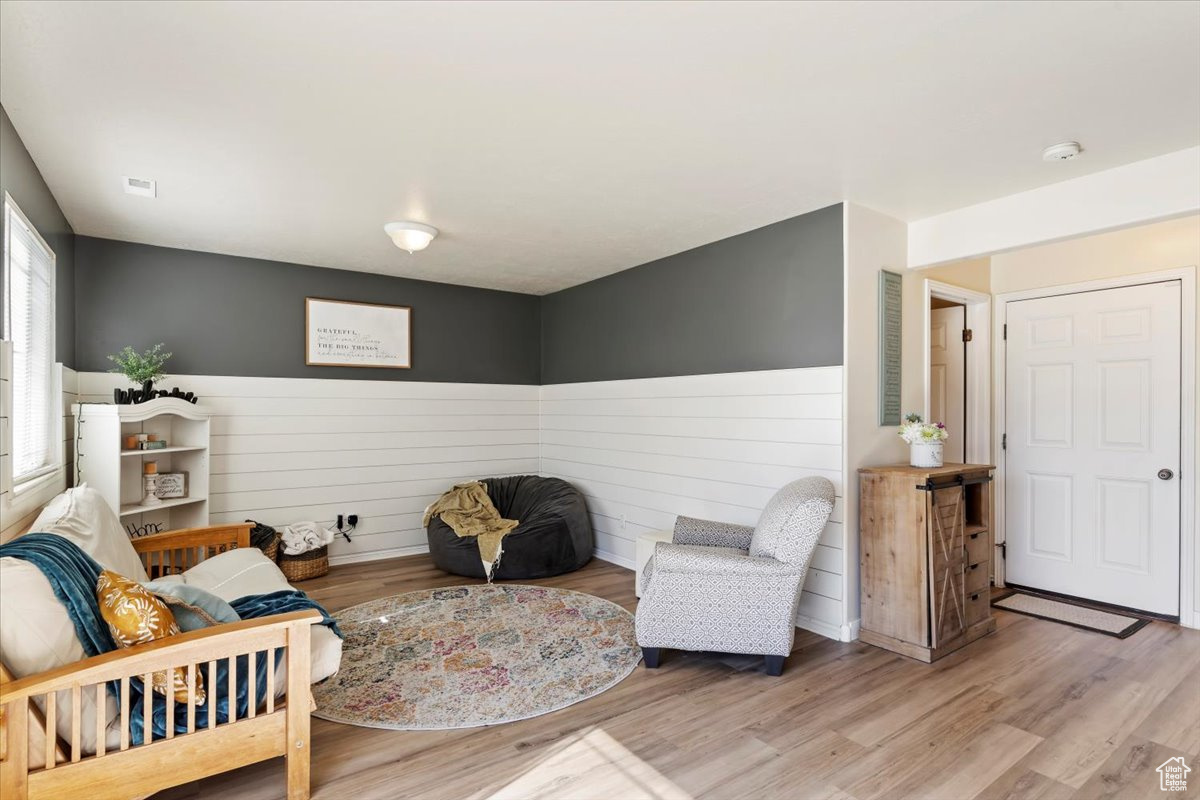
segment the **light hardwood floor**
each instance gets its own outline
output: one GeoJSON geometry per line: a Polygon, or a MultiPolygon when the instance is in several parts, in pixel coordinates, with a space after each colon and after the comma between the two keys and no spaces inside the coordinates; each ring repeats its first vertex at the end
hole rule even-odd
{"type": "MultiPolygon", "coordinates": [[[[315,800],[391,798],[557,798],[586,799],[787,798],[791,800],[877,800],[883,798],[1046,798],[1163,798],[1155,768],[1170,757],[1183,754],[1193,770],[1190,791],[1173,797],[1200,797],[1200,632],[1156,621],[1124,641],[998,610],[998,632],[929,666],[861,643],[840,643],[800,631],[782,678],[770,678],[761,671],[761,659],[667,652],[660,670],[637,669],[629,678],[598,697],[546,716],[496,727],[442,732],[402,732],[359,728],[313,719],[312,787],[315,800]]],[[[471,582],[436,570],[426,555],[340,567],[300,586],[332,610],[405,591],[471,582]]],[[[174,789],[161,797],[265,800],[284,797],[284,766],[277,759],[174,789]]],[[[591,593],[635,609],[632,572],[595,560],[580,572],[540,582],[591,593]]]]}

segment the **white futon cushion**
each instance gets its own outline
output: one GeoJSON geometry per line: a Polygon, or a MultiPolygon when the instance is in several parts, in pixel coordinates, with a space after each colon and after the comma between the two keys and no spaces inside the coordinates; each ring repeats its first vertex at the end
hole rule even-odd
{"type": "MultiPolygon", "coordinates": [[[[2,558],[0,562],[0,659],[16,677],[24,677],[83,660],[86,655],[65,609],[55,596],[49,582],[37,567],[28,562],[13,558],[2,558]]],[[[30,527],[30,531],[56,534],[74,543],[102,566],[139,581],[148,580],[145,571],[114,511],[96,491],[83,484],[58,495],[49,502],[30,527]]],[[[81,700],[81,746],[86,753],[96,750],[96,707],[94,693],[86,692],[81,700]]],[[[56,708],[56,725],[59,735],[69,742],[72,712],[70,691],[58,692],[56,708]]],[[[119,732],[113,723],[118,713],[117,703],[108,696],[104,713],[109,730],[106,739],[109,746],[119,746],[119,732]]],[[[40,730],[34,732],[31,719],[31,766],[41,766],[44,759],[44,736],[40,730]]]]}
{"type": "MultiPolygon", "coordinates": [[[[56,597],[48,580],[36,566],[24,560],[9,557],[0,559],[0,660],[18,679],[83,660],[86,656],[66,609],[56,597]]],[[[97,712],[94,691],[85,691],[81,700],[81,746],[84,752],[95,753],[97,712]]],[[[60,737],[69,742],[71,733],[72,707],[71,691],[57,692],[55,726],[60,737]]],[[[30,716],[30,766],[36,768],[44,764],[44,734],[30,716]]],[[[107,746],[120,746],[119,725],[113,724],[118,716],[118,707],[113,698],[106,693],[105,723],[108,727],[107,746]]],[[[39,698],[34,702],[44,711],[44,702],[39,698]]]]}
{"type": "MultiPolygon", "coordinates": [[[[237,548],[207,559],[185,572],[183,577],[187,584],[197,586],[229,602],[247,596],[294,589],[276,565],[256,548],[237,548]]],[[[340,666],[343,641],[327,627],[315,624],[311,628],[311,682],[320,681],[336,673],[340,666]]],[[[276,673],[276,685],[281,693],[286,687],[286,662],[282,662],[276,673]]]]}
{"type": "Polygon", "coordinates": [[[30,532],[43,532],[56,534],[71,541],[105,568],[137,582],[146,582],[149,578],[116,514],[100,494],[83,483],[58,495],[46,506],[30,528],[30,532]]]}

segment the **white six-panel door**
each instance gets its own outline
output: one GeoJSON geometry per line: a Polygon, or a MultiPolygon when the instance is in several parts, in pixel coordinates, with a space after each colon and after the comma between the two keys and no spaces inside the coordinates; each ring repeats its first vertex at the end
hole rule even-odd
{"type": "Polygon", "coordinates": [[[966,326],[966,308],[962,305],[930,310],[930,421],[945,423],[950,436],[944,447],[944,460],[950,462],[964,462],[966,433],[965,360],[965,346],[962,333],[966,326]]]}
{"type": "Polygon", "coordinates": [[[1006,472],[1007,579],[1010,583],[1162,614],[1179,614],[1180,496],[1180,411],[1181,287],[1178,280],[1159,283],[1010,302],[1007,306],[1005,429],[1007,433],[1006,472]]]}

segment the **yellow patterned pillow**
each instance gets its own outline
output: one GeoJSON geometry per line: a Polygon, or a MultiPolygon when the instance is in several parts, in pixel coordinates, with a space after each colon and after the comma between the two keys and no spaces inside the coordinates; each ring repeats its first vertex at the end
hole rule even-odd
{"type": "MultiPolygon", "coordinates": [[[[130,647],[181,633],[171,612],[162,601],[136,582],[127,579],[106,569],[100,575],[96,590],[102,616],[108,624],[111,635],[119,647],[130,647]]],[[[176,702],[188,703],[187,670],[181,667],[172,668],[171,687],[176,702]]],[[[167,673],[160,672],[153,675],[153,691],[167,696],[167,673]]],[[[200,673],[197,669],[194,705],[205,703],[206,696],[200,673]]]]}

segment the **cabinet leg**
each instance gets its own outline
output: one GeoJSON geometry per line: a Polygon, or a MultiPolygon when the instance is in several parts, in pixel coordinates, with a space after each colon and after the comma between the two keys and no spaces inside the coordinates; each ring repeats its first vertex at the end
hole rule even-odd
{"type": "Polygon", "coordinates": [[[774,655],[764,655],[766,673],[770,676],[779,676],[782,674],[784,663],[786,656],[774,655]]]}

